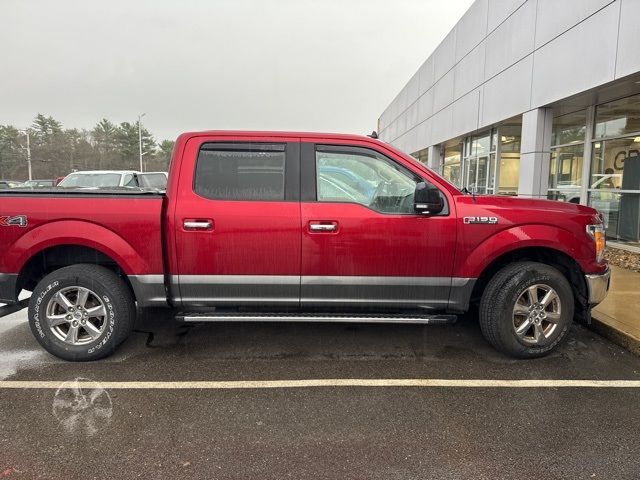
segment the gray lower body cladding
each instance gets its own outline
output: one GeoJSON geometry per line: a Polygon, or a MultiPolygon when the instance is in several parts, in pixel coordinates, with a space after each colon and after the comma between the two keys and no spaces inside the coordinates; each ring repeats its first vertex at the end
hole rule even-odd
{"type": "MultiPolygon", "coordinates": [[[[376,277],[354,276],[302,276],[220,275],[185,275],[171,277],[171,289],[174,294],[175,303],[184,306],[221,306],[298,307],[302,309],[327,308],[417,308],[441,311],[463,312],[467,310],[476,279],[436,277],[376,277]]],[[[164,275],[129,275],[128,279],[133,289],[138,305],[142,307],[166,307],[168,303],[164,275]]],[[[0,274],[0,303],[17,303],[17,274],[0,274]]]]}
{"type": "Polygon", "coordinates": [[[363,276],[273,276],[247,275],[176,275],[171,277],[172,290],[179,293],[174,300],[177,305],[202,307],[211,306],[256,306],[265,307],[276,306],[299,307],[303,310],[322,307],[335,308],[417,308],[441,311],[466,311],[476,279],[439,277],[385,277],[363,276]]]}

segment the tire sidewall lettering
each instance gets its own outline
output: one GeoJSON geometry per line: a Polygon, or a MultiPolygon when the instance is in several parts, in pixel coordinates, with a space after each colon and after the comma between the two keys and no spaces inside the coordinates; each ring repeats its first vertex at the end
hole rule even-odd
{"type": "MultiPolygon", "coordinates": [[[[46,297],[53,296],[59,290],[65,286],[56,280],[47,285],[41,293],[37,297],[33,306],[33,324],[39,337],[43,339],[50,339],[45,330],[44,319],[41,317],[47,313],[43,313],[46,303],[43,305],[46,297]]],[[[107,310],[107,318],[108,324],[101,338],[97,340],[97,344],[91,345],[87,350],[87,354],[91,354],[98,351],[107,344],[113,335],[116,323],[116,317],[115,308],[110,298],[106,295],[102,295],[101,297],[107,310]]],[[[71,283],[80,283],[76,281],[71,283]]]]}
{"type": "Polygon", "coordinates": [[[91,354],[100,350],[104,346],[108,343],[113,334],[116,322],[115,317],[115,309],[109,297],[104,294],[101,298],[107,310],[107,318],[108,324],[102,337],[99,339],[97,344],[92,346],[87,349],[87,353],[91,354]]]}
{"type": "Polygon", "coordinates": [[[46,287],[42,293],[37,298],[33,309],[34,313],[33,315],[34,321],[34,325],[41,339],[46,337],[43,327],[41,323],[40,313],[42,302],[49,293],[52,290],[60,286],[60,281],[54,281],[46,287]]]}

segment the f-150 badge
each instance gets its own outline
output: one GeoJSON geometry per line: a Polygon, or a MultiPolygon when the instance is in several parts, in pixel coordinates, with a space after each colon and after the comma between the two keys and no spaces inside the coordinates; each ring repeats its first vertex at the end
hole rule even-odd
{"type": "Polygon", "coordinates": [[[464,224],[498,224],[498,218],[494,216],[471,216],[469,217],[463,217],[464,224]]]}
{"type": "Polygon", "coordinates": [[[16,216],[0,216],[0,227],[18,226],[19,227],[27,227],[27,216],[23,215],[16,216]]]}

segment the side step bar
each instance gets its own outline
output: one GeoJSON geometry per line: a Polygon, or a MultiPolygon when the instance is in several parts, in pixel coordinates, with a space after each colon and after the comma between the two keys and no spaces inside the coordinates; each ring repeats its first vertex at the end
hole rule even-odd
{"type": "Polygon", "coordinates": [[[11,314],[21,310],[27,307],[29,303],[29,298],[21,300],[14,304],[0,306],[0,318],[11,314]]]}
{"type": "Polygon", "coordinates": [[[176,320],[184,322],[300,322],[332,322],[355,323],[400,323],[423,324],[442,324],[455,323],[457,315],[443,314],[365,314],[347,313],[343,314],[337,313],[276,313],[226,312],[196,313],[181,313],[176,314],[176,320]]]}

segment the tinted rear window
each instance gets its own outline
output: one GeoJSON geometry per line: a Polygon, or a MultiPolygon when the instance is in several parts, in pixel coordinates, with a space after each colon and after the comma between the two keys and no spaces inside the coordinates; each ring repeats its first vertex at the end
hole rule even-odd
{"type": "Polygon", "coordinates": [[[201,149],[198,156],[195,175],[194,188],[196,193],[206,198],[224,200],[284,201],[285,195],[284,190],[285,167],[285,144],[206,144],[201,149]]]}

